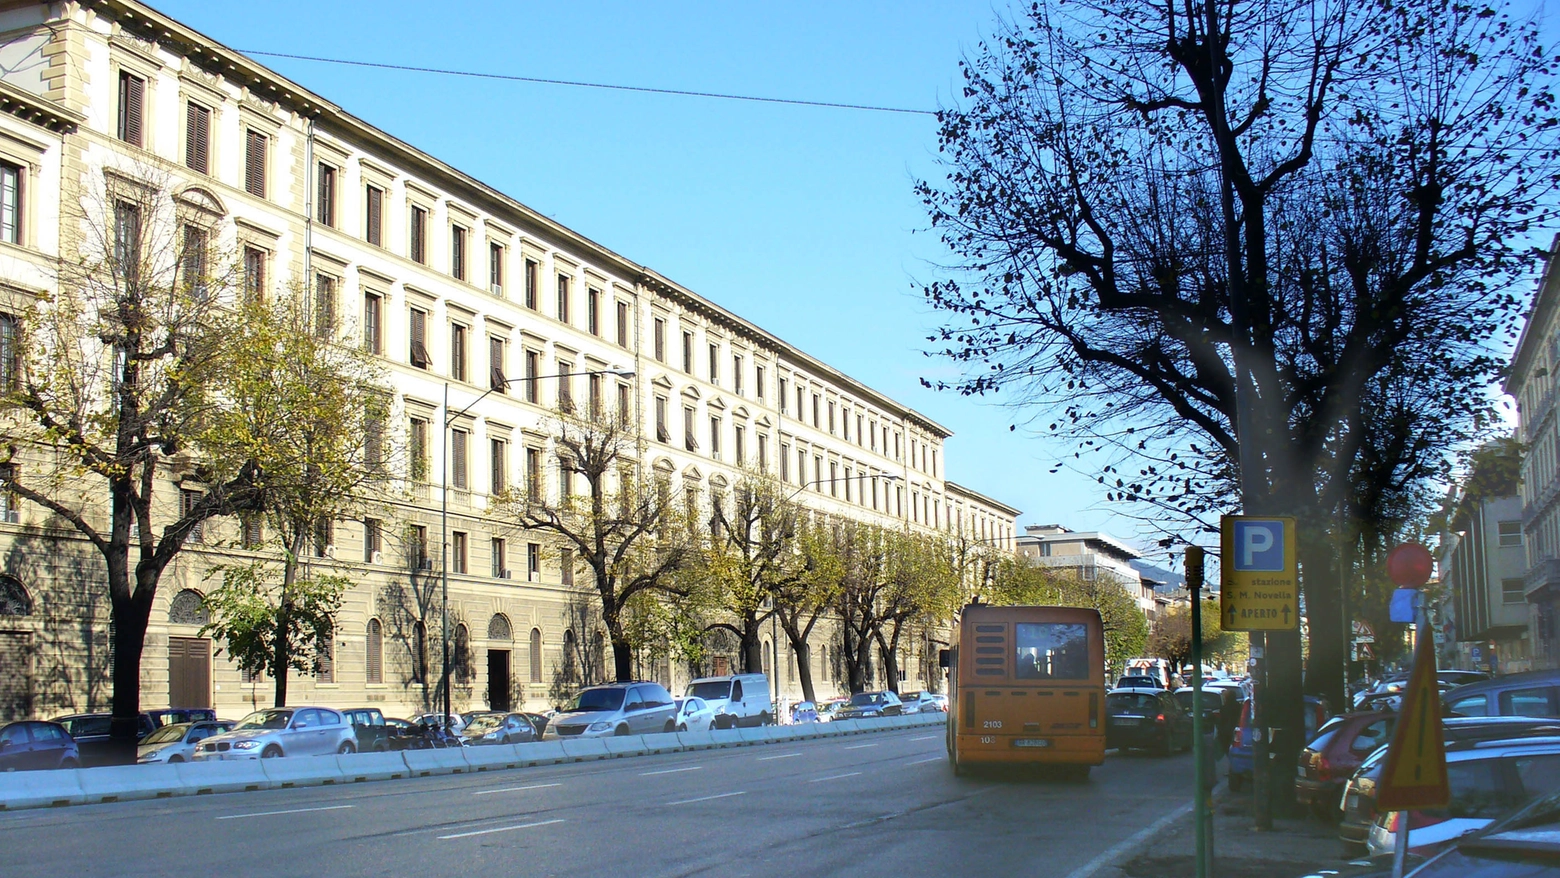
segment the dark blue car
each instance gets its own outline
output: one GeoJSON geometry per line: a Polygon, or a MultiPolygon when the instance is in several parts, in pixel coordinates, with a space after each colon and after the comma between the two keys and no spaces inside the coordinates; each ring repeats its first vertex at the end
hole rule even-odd
{"type": "Polygon", "coordinates": [[[0,771],[37,770],[80,767],[80,758],[76,743],[60,725],[51,722],[33,721],[19,721],[0,726],[0,771]]]}
{"type": "MultiPolygon", "coordinates": [[[[1250,718],[1251,703],[1249,699],[1242,703],[1240,720],[1228,753],[1228,783],[1231,791],[1238,791],[1250,781],[1252,773],[1252,742],[1250,718]]],[[[1305,696],[1305,726],[1304,741],[1310,742],[1327,718],[1320,698],[1313,696],[1305,696]]]]}

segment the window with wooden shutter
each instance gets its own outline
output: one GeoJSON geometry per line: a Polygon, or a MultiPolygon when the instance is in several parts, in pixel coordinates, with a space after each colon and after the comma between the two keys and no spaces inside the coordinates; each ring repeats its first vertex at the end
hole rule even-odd
{"type": "Polygon", "coordinates": [[[328,633],[324,633],[318,638],[316,648],[316,659],[315,666],[317,682],[323,684],[331,684],[335,683],[334,674],[334,664],[332,636],[328,633]]]}
{"type": "Polygon", "coordinates": [[[537,287],[538,265],[536,261],[528,259],[524,263],[525,276],[524,285],[525,306],[533,310],[537,310],[537,287]]]}
{"type": "Polygon", "coordinates": [[[469,487],[467,463],[468,457],[468,442],[469,434],[461,430],[452,430],[451,435],[451,447],[452,467],[454,471],[452,481],[453,486],[459,489],[465,489],[469,487]]]}
{"type": "Polygon", "coordinates": [[[416,308],[410,310],[410,347],[409,356],[411,364],[418,368],[427,369],[431,361],[426,345],[426,328],[427,316],[426,312],[416,308]]]}
{"type": "Polygon", "coordinates": [[[383,309],[382,297],[373,293],[366,293],[364,297],[364,315],[363,338],[364,350],[375,355],[383,353],[382,317],[383,309]]]}
{"type": "Polygon", "coordinates": [[[504,274],[503,267],[505,247],[501,244],[496,242],[489,242],[489,270],[490,292],[495,295],[503,296],[503,284],[504,274]]]}
{"type": "Polygon", "coordinates": [[[564,275],[559,275],[557,279],[557,320],[566,323],[570,323],[570,295],[569,291],[570,279],[564,275]]]}
{"type": "Polygon", "coordinates": [[[365,237],[367,242],[376,246],[383,246],[382,227],[382,215],[384,191],[378,187],[370,185],[365,188],[366,219],[365,228],[365,237]]]}
{"type": "Polygon", "coordinates": [[[451,226],[451,276],[458,280],[467,280],[467,259],[466,254],[467,230],[459,226],[451,226]]]}
{"type": "Polygon", "coordinates": [[[539,353],[534,351],[525,351],[525,369],[526,387],[525,396],[527,401],[534,404],[539,403],[540,399],[540,390],[538,384],[539,374],[539,353]]]}
{"type": "Polygon", "coordinates": [[[629,307],[628,303],[620,301],[616,303],[617,323],[617,344],[625,348],[629,348],[629,307]]]}
{"type": "Polygon", "coordinates": [[[138,147],[143,147],[145,80],[126,71],[121,71],[119,75],[119,101],[117,125],[117,135],[120,140],[138,147]]]}
{"type": "Polygon", "coordinates": [[[506,443],[501,439],[490,439],[490,493],[495,495],[503,492],[506,488],[506,443]]]}
{"type": "Polygon", "coordinates": [[[587,327],[590,334],[600,336],[600,301],[601,295],[600,291],[593,289],[588,289],[587,300],[587,327]]]}
{"type": "Polygon", "coordinates": [[[336,190],[337,172],[335,168],[321,162],[317,168],[317,195],[316,220],[325,226],[336,227],[336,190]]]}
{"type": "Polygon", "coordinates": [[[411,227],[409,231],[409,255],[415,262],[426,263],[426,243],[427,221],[428,212],[424,209],[419,207],[412,207],[411,212],[411,227]]]}
{"type": "Polygon", "coordinates": [[[333,335],[336,323],[336,283],[334,278],[319,273],[316,277],[315,319],[315,335],[320,338],[328,338],[333,335]]]}
{"type": "Polygon", "coordinates": [[[458,323],[451,323],[450,348],[450,377],[455,380],[462,381],[467,380],[467,327],[458,323]]]}
{"type": "Polygon", "coordinates": [[[244,292],[248,301],[259,302],[264,300],[265,286],[265,274],[267,255],[264,251],[251,247],[245,247],[243,251],[243,276],[244,292]]]}
{"type": "Polygon", "coordinates": [[[267,193],[266,178],[268,139],[266,135],[251,129],[246,131],[246,147],[245,188],[248,193],[257,197],[265,198],[267,193]]]}
{"type": "Polygon", "coordinates": [[[194,300],[204,302],[208,293],[207,253],[209,244],[209,233],[198,225],[184,225],[181,265],[185,287],[194,300]]]}
{"type": "Polygon", "coordinates": [[[501,393],[507,393],[508,381],[505,370],[505,345],[504,340],[496,337],[489,337],[490,357],[490,390],[501,393]]]}
{"type": "Polygon", "coordinates": [[[211,110],[193,102],[187,102],[185,165],[202,174],[210,174],[210,124],[211,110]]]}
{"type": "Polygon", "coordinates": [[[23,170],[20,166],[5,162],[0,162],[0,240],[13,244],[22,244],[22,188],[23,170]]]}
{"type": "Polygon", "coordinates": [[[371,684],[383,684],[383,665],[382,661],[383,645],[382,625],[378,619],[371,619],[368,624],[367,629],[366,660],[366,683],[371,684]]]}

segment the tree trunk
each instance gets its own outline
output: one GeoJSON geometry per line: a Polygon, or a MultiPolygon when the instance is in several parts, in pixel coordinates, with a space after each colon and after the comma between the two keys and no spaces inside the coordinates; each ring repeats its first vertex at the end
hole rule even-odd
{"type": "Polygon", "coordinates": [[[846,669],[848,689],[851,694],[859,693],[865,690],[864,669],[866,662],[863,654],[865,645],[859,637],[857,631],[851,626],[847,625],[842,629],[843,653],[846,669]]]}
{"type": "Polygon", "coordinates": [[[121,582],[110,582],[111,594],[113,656],[112,671],[113,687],[109,750],[106,756],[107,764],[133,765],[136,761],[136,747],[139,729],[139,697],[141,660],[157,577],[153,574],[137,573],[137,587],[132,594],[128,582],[128,572],[123,566],[110,563],[110,577],[121,582]]]}
{"type": "Polygon", "coordinates": [[[810,647],[807,641],[795,627],[794,623],[782,620],[781,626],[788,640],[794,655],[803,694],[803,700],[816,703],[815,693],[810,664],[810,647]]]}
{"type": "Polygon", "coordinates": [[[761,640],[761,627],[755,617],[747,616],[742,619],[742,629],[740,633],[740,648],[742,659],[743,672],[752,674],[763,673],[763,652],[761,640]]]}
{"type": "Polygon", "coordinates": [[[1305,677],[1305,692],[1323,697],[1334,712],[1341,712],[1346,706],[1345,658],[1350,628],[1342,613],[1343,583],[1339,575],[1339,560],[1335,533],[1328,539],[1321,530],[1314,530],[1312,539],[1300,539],[1300,557],[1306,602],[1309,646],[1305,677]]]}

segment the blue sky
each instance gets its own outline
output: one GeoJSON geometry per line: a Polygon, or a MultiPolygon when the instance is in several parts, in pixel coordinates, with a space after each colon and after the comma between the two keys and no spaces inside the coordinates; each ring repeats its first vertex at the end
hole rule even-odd
{"type": "MultiPolygon", "coordinates": [[[[947,476],[1023,510],[1021,523],[1059,522],[1080,530],[1111,525],[1092,478],[1048,472],[1058,450],[1037,437],[1007,430],[1013,414],[994,404],[924,390],[920,377],[950,373],[948,364],[921,356],[925,335],[938,318],[925,307],[918,290],[943,253],[911,188],[915,177],[935,173],[936,131],[933,117],[736,102],[490,81],[262,58],[265,63],[354,113],[642,264],[647,264],[954,430],[947,454],[947,476]]],[[[217,0],[152,0],[157,8],[234,48],[552,78],[928,109],[949,101],[957,87],[957,61],[996,20],[991,1],[738,4],[467,2],[445,5],[384,0],[221,2],[217,0]]]]}

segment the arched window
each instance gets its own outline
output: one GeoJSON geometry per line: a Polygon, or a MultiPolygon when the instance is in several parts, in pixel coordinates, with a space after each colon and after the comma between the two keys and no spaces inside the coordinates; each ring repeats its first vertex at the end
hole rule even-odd
{"type": "Polygon", "coordinates": [[[542,663],[542,635],[539,629],[533,628],[530,634],[529,643],[529,678],[531,683],[541,683],[543,678],[542,663]]]}
{"type": "Polygon", "coordinates": [[[382,625],[378,619],[371,619],[368,624],[367,629],[366,662],[366,682],[370,684],[383,684],[383,665],[382,661],[383,645],[382,625]]]}
{"type": "Polygon", "coordinates": [[[0,574],[0,616],[27,616],[32,614],[32,601],[27,591],[21,582],[13,576],[0,574]]]}
{"type": "Polygon", "coordinates": [[[413,654],[412,683],[424,683],[427,679],[426,625],[421,619],[414,623],[413,638],[413,654]]]}
{"type": "Polygon", "coordinates": [[[761,664],[763,672],[767,675],[771,675],[771,645],[769,640],[763,640],[761,646],[761,651],[762,655],[761,664]]]}
{"type": "Polygon", "coordinates": [[[492,641],[498,641],[507,642],[512,640],[512,631],[509,620],[502,614],[495,614],[489,621],[487,638],[492,641]]]}
{"type": "Polygon", "coordinates": [[[468,627],[462,623],[457,626],[454,638],[454,666],[453,671],[454,679],[457,684],[466,685],[470,683],[472,676],[472,659],[468,627]]]}
{"type": "Polygon", "coordinates": [[[184,589],[175,594],[170,604],[168,617],[171,624],[203,626],[209,622],[209,614],[204,605],[203,598],[198,592],[188,589],[184,589]]]}
{"type": "Polygon", "coordinates": [[[604,634],[598,629],[593,637],[594,651],[594,659],[596,675],[596,683],[606,680],[606,648],[604,634]]]}
{"type": "Polygon", "coordinates": [[[316,646],[316,657],[315,666],[317,682],[325,684],[334,684],[334,660],[333,637],[329,632],[318,638],[316,646]]]}
{"type": "Polygon", "coordinates": [[[572,678],[577,669],[577,645],[576,636],[572,629],[566,629],[563,639],[563,653],[561,665],[565,676],[572,678]]]}

